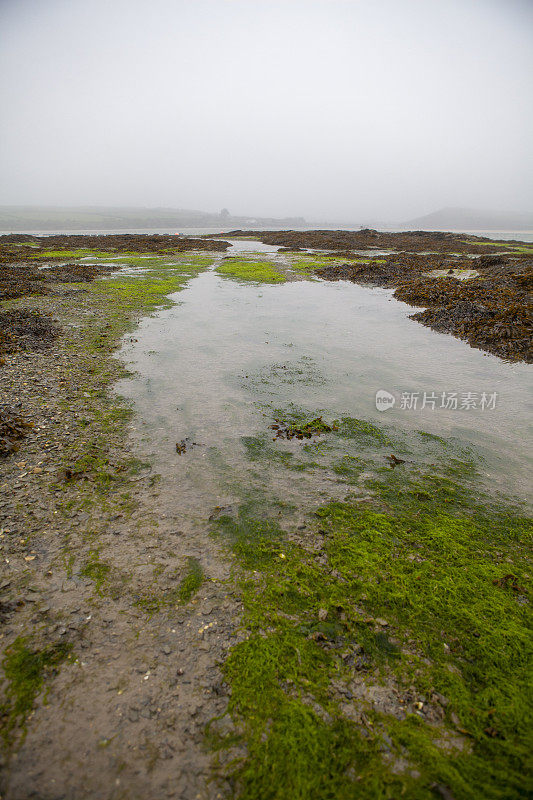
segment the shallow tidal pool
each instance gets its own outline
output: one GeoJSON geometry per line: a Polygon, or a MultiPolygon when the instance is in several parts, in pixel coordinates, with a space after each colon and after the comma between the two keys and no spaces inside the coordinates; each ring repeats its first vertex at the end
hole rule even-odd
{"type": "MultiPolygon", "coordinates": [[[[165,476],[180,479],[180,503],[202,513],[206,504],[230,500],[231,484],[246,484],[252,479],[246,445],[251,437],[268,437],[274,418],[292,407],[311,417],[321,416],[328,422],[345,417],[363,419],[408,437],[421,430],[475,448],[484,487],[529,500],[528,482],[530,429],[521,420],[530,418],[531,377],[528,365],[505,363],[447,335],[436,333],[408,319],[413,308],[393,299],[390,290],[365,287],[350,282],[298,281],[274,285],[243,282],[221,276],[214,269],[199,274],[175,297],[176,305],[142,321],[132,342],[124,346],[122,354],[137,375],[119,385],[118,392],[133,400],[141,423],[142,447],[154,456],[156,469],[165,476]],[[376,409],[376,394],[380,389],[394,395],[395,405],[381,412],[376,409]],[[187,452],[177,453],[176,443],[186,441],[187,452]]],[[[300,471],[296,488],[293,474],[287,487],[280,486],[287,477],[274,459],[260,477],[265,486],[272,480],[271,491],[289,491],[293,500],[312,500],[314,491],[336,494],[332,477],[312,469],[300,471]]],[[[298,455],[310,442],[277,442],[278,451],[298,455]]],[[[241,249],[255,247],[255,243],[239,243],[241,249]]]]}

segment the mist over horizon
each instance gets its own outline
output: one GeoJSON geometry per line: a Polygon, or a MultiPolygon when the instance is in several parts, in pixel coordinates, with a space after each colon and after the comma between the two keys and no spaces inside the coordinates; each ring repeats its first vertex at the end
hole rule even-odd
{"type": "Polygon", "coordinates": [[[82,2],[78,0],[5,0],[0,6],[0,96],[4,115],[0,131],[1,205],[89,206],[194,209],[215,213],[227,207],[232,215],[272,217],[296,216],[339,223],[402,222],[448,206],[513,212],[533,212],[533,114],[530,103],[533,69],[533,4],[522,0],[450,1],[430,5],[419,0],[363,2],[343,0],[293,0],[263,4],[238,0],[200,0],[196,2],[128,0],[82,2]]]}

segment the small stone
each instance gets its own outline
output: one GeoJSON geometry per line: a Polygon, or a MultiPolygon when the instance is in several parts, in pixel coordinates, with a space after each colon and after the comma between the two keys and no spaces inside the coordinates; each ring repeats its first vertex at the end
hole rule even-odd
{"type": "Polygon", "coordinates": [[[446,707],[447,706],[449,701],[448,700],[445,696],[438,692],[433,692],[433,697],[442,707],[446,707]]]}
{"type": "Polygon", "coordinates": [[[172,651],[171,647],[169,645],[165,644],[161,649],[164,654],[166,655],[170,655],[172,651]]]}
{"type": "Polygon", "coordinates": [[[445,785],[433,783],[430,787],[433,793],[444,800],[454,800],[454,797],[449,789],[445,785]]]}

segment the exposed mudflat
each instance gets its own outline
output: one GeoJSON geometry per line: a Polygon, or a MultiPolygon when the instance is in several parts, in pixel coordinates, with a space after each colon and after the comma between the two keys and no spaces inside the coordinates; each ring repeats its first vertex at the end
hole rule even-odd
{"type": "MultiPolygon", "coordinates": [[[[138,462],[127,443],[127,409],[109,404],[106,392],[124,368],[108,358],[122,332],[189,278],[195,259],[176,265],[177,254],[190,249],[190,243],[165,236],[174,253],[164,255],[150,283],[153,299],[128,291],[125,305],[116,295],[82,288],[97,277],[124,269],[124,265],[72,263],[55,267],[66,256],[46,255],[35,264],[8,250],[0,276],[6,307],[0,313],[0,331],[2,348],[0,416],[0,543],[3,565],[0,606],[2,652],[14,653],[14,660],[38,682],[26,685],[27,698],[2,706],[5,741],[2,786],[3,797],[215,797],[206,784],[211,758],[203,746],[205,724],[224,709],[227,702],[218,664],[237,635],[238,601],[227,582],[228,562],[202,526],[157,508],[155,481],[149,465],[138,462]],[[168,260],[178,281],[158,288],[158,280],[169,280],[168,260]],[[171,617],[158,611],[174,608],[171,617]],[[112,552],[112,572],[106,554],[112,552]],[[40,696],[45,681],[46,697],[40,696]]],[[[117,239],[127,239],[129,253],[137,237],[98,237],[98,252],[116,256],[117,239]]],[[[73,247],[94,243],[83,237],[62,237],[58,243],[45,240],[47,254],[54,246],[73,247]]],[[[157,252],[150,237],[143,237],[143,254],[157,252]]],[[[6,664],[7,692],[11,674],[6,664]]]]}

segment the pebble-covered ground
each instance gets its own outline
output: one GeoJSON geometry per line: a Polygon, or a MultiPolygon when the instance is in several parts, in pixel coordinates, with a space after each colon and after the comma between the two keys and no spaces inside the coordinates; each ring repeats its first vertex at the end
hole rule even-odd
{"type": "MultiPolygon", "coordinates": [[[[3,567],[0,582],[1,641],[4,671],[2,797],[210,797],[217,793],[205,785],[210,759],[203,746],[204,728],[209,719],[224,711],[227,697],[218,666],[235,635],[240,603],[226,583],[228,564],[204,529],[184,529],[181,519],[157,514],[157,478],[129,452],[127,430],[131,412],[109,393],[111,384],[125,373],[121,364],[110,357],[123,332],[182,285],[214,258],[208,252],[190,257],[176,256],[170,268],[164,260],[144,279],[145,289],[131,291],[131,281],[81,285],[46,281],[46,293],[4,303],[3,317],[26,314],[26,322],[39,320],[44,337],[18,336],[13,323],[0,370],[3,447],[0,462],[0,544],[3,567]]],[[[74,266],[75,279],[84,267],[74,266]]]]}

